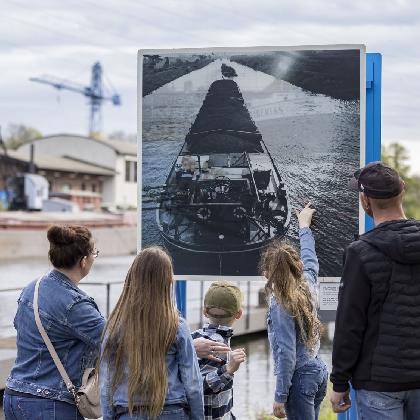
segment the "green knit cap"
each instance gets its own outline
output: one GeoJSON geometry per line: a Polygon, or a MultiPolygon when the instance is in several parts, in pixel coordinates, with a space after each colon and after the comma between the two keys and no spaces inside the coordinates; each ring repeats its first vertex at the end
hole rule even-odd
{"type": "Polygon", "coordinates": [[[232,317],[241,309],[243,297],[240,289],[232,283],[221,281],[212,283],[205,296],[204,301],[204,305],[205,309],[210,310],[214,308],[220,309],[226,311],[226,315],[214,315],[209,312],[209,315],[215,318],[224,318],[227,316],[232,317]]]}

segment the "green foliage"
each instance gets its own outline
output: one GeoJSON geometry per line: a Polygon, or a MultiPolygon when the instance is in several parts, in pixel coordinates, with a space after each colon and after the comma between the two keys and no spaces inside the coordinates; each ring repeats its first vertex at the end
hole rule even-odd
{"type": "Polygon", "coordinates": [[[332,383],[328,380],[327,394],[323,401],[322,401],[320,409],[319,420],[337,420],[337,414],[335,414],[332,410],[330,400],[330,394],[332,390],[332,383]]]}
{"type": "Polygon", "coordinates": [[[190,58],[181,59],[177,58],[174,62],[170,62],[169,57],[162,57],[158,55],[145,55],[143,63],[143,96],[145,96],[162,86],[182,76],[206,66],[214,60],[211,56],[203,55],[198,56],[196,59],[190,58]]]}
{"type": "Polygon", "coordinates": [[[5,141],[7,148],[12,149],[16,149],[23,144],[34,139],[42,137],[42,133],[37,129],[32,127],[28,127],[22,124],[10,124],[8,128],[8,134],[5,141]]]}
{"type": "Polygon", "coordinates": [[[358,78],[359,70],[359,59],[356,51],[325,51],[300,51],[298,55],[292,53],[287,51],[267,54],[266,53],[247,55],[232,56],[231,60],[249,67],[255,70],[264,72],[273,76],[291,83],[313,93],[321,93],[335,98],[348,100],[357,99],[359,95],[359,82],[358,78]]]}
{"type": "Polygon", "coordinates": [[[411,169],[408,163],[409,153],[405,147],[398,143],[394,143],[382,147],[382,160],[397,170],[405,183],[405,192],[403,200],[403,205],[406,217],[420,219],[420,177],[416,175],[411,175],[411,169]]]}
{"type": "Polygon", "coordinates": [[[398,143],[393,143],[387,146],[382,146],[382,150],[381,152],[382,156],[382,160],[399,172],[399,173],[404,179],[408,177],[410,170],[410,166],[406,163],[409,157],[408,152],[405,147],[398,143]]]}
{"type": "MultiPolygon", "coordinates": [[[[332,386],[331,382],[328,382],[327,394],[321,404],[320,412],[319,416],[319,420],[337,420],[337,415],[332,411],[330,401],[330,394],[332,390],[332,386]]],[[[277,420],[277,418],[266,412],[262,411],[256,414],[256,420],[277,420]]]]}

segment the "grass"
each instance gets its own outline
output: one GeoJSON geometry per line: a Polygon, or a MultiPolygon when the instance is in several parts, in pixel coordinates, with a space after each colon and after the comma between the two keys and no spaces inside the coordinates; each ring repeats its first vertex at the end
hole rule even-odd
{"type": "MultiPolygon", "coordinates": [[[[320,411],[319,420],[337,420],[337,415],[332,411],[331,406],[329,399],[332,388],[332,385],[329,381],[328,385],[327,394],[322,403],[320,411]]],[[[266,412],[262,411],[257,413],[255,419],[258,420],[278,420],[277,418],[266,412]]]]}

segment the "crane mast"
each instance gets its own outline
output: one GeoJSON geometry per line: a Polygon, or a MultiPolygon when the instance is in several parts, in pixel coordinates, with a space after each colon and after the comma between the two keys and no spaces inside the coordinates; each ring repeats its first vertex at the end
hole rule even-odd
{"type": "Polygon", "coordinates": [[[74,82],[68,81],[51,76],[35,77],[28,79],[31,81],[49,85],[59,90],[66,90],[82,94],[89,99],[90,110],[89,121],[89,136],[98,136],[101,131],[102,125],[102,104],[106,101],[111,101],[113,105],[117,106],[121,105],[121,100],[120,95],[114,92],[109,95],[106,94],[103,83],[103,72],[101,63],[97,62],[92,66],[91,75],[91,81],[89,86],[84,86],[74,82]]]}

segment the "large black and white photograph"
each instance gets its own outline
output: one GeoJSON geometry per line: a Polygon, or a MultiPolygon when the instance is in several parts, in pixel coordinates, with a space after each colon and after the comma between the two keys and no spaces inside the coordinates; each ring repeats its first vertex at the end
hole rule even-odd
{"type": "Polygon", "coordinates": [[[320,265],[320,275],[324,277],[340,277],[343,250],[359,231],[359,213],[358,194],[348,189],[348,181],[354,171],[359,168],[364,148],[364,47],[359,45],[344,46],[288,47],[181,50],[143,50],[139,52],[139,161],[141,169],[139,207],[142,247],[158,243],[167,248],[173,257],[175,274],[179,276],[257,276],[260,253],[274,237],[295,243],[299,240],[295,211],[310,201],[316,210],[313,227],[320,265]]]}

